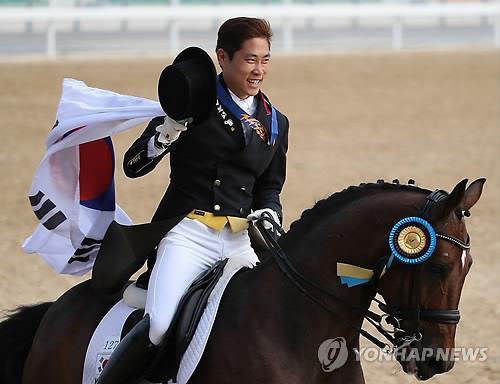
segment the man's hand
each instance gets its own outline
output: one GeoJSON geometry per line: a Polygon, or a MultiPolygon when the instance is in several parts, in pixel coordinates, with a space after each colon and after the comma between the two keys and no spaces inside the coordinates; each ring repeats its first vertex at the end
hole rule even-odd
{"type": "MultiPolygon", "coordinates": [[[[263,216],[269,216],[279,225],[281,225],[278,214],[273,210],[269,208],[263,208],[265,209],[260,209],[255,211],[246,217],[249,221],[250,220],[254,221],[258,219],[263,216]]],[[[265,229],[269,230],[273,229],[273,228],[272,224],[265,220],[263,224],[265,229]]]]}
{"type": "Polygon", "coordinates": [[[158,141],[163,144],[169,144],[176,140],[179,137],[180,133],[187,130],[187,126],[185,125],[185,121],[178,122],[172,119],[168,116],[166,116],[163,124],[156,127],[156,131],[159,132],[158,141]]]}

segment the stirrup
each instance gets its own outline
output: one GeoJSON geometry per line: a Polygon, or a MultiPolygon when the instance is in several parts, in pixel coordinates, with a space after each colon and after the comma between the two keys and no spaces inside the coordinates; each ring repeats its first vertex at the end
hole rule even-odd
{"type": "Polygon", "coordinates": [[[141,319],[121,341],[113,352],[103,371],[97,380],[96,384],[136,384],[144,375],[147,370],[150,366],[158,349],[149,339],[150,318],[148,314],[142,319],[141,319]]]}

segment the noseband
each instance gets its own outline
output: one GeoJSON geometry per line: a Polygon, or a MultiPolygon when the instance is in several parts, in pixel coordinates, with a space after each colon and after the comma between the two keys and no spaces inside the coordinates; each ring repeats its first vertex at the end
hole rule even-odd
{"type": "MultiPolygon", "coordinates": [[[[372,300],[377,302],[384,313],[380,315],[368,310],[364,307],[354,305],[340,298],[333,292],[323,288],[297,271],[278,244],[276,233],[284,234],[282,228],[269,217],[264,216],[256,222],[259,229],[270,248],[272,254],[280,269],[287,277],[300,291],[327,311],[332,313],[356,330],[362,335],[387,352],[392,352],[409,345],[414,341],[419,341],[422,337],[420,330],[420,322],[423,321],[455,325],[460,321],[460,313],[458,309],[441,310],[437,309],[421,309],[418,304],[419,280],[415,278],[421,265],[414,265],[415,270],[412,274],[411,290],[410,295],[414,295],[415,307],[410,309],[392,308],[375,297],[372,300]],[[364,318],[368,321],[390,342],[392,346],[378,339],[365,330],[352,324],[348,317],[343,317],[339,310],[323,300],[313,293],[313,289],[344,305],[361,312],[364,318]],[[401,322],[406,320],[415,321],[415,330],[409,331],[401,328],[401,322]],[[264,229],[264,222],[270,223],[273,227],[273,232],[264,229]],[[391,330],[387,325],[391,325],[391,330]]],[[[363,282],[352,283],[354,285],[368,283],[368,286],[376,292],[377,283],[387,271],[393,259],[392,255],[378,260],[370,279],[359,279],[363,282]]],[[[447,197],[448,193],[442,190],[437,190],[426,196],[426,203],[422,213],[423,222],[430,219],[433,208],[447,197]]],[[[470,249],[470,238],[465,242],[451,236],[433,232],[435,237],[451,243],[464,251],[470,249]]],[[[434,247],[427,256],[417,263],[410,261],[406,264],[420,264],[432,255],[434,247]]]]}

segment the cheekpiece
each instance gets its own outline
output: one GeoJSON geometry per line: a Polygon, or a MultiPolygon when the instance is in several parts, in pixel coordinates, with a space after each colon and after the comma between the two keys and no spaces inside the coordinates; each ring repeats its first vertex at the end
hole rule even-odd
{"type": "Polygon", "coordinates": [[[391,230],[389,236],[389,245],[394,257],[403,263],[408,264],[420,264],[429,258],[433,253],[437,243],[435,230],[429,222],[419,217],[407,217],[396,223],[391,230]]]}

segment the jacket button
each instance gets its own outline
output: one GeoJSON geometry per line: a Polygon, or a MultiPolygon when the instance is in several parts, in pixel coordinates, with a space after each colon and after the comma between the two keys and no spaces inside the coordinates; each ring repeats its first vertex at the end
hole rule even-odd
{"type": "Polygon", "coordinates": [[[219,187],[221,185],[221,181],[218,179],[217,178],[214,182],[214,186],[217,187],[219,187]]]}
{"type": "Polygon", "coordinates": [[[244,209],[242,208],[241,207],[239,211],[242,216],[244,213],[244,209]]]}
{"type": "Polygon", "coordinates": [[[246,191],[246,187],[243,186],[239,189],[242,191],[246,191]]]}
{"type": "Polygon", "coordinates": [[[220,211],[221,210],[221,206],[217,204],[215,205],[214,206],[214,211],[220,211]]]}

